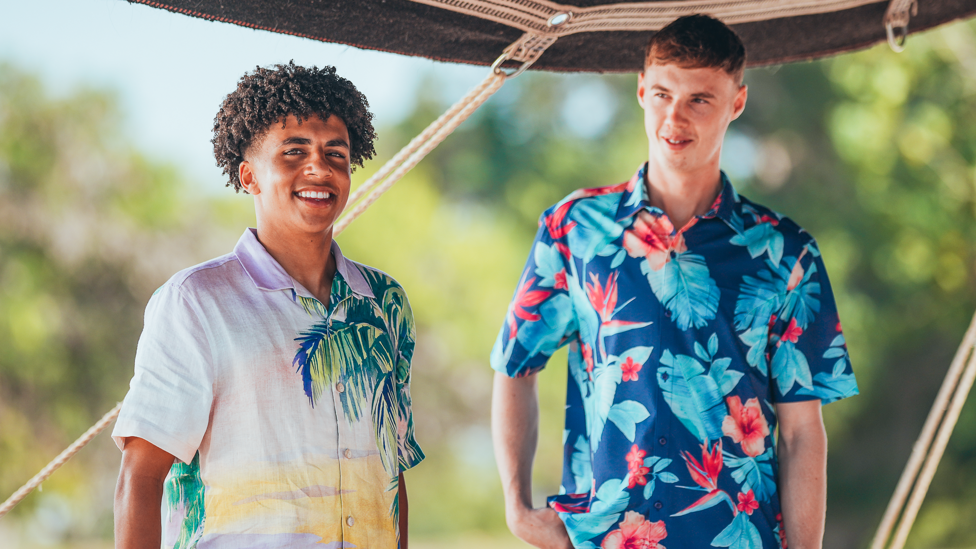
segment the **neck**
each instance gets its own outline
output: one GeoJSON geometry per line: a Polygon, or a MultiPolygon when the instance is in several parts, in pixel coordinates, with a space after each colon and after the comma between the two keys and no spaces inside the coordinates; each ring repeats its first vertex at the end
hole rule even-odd
{"type": "Polygon", "coordinates": [[[651,160],[648,164],[645,184],[650,204],[662,210],[667,216],[676,229],[681,229],[693,218],[707,213],[721,190],[721,178],[718,165],[694,172],[680,172],[663,167],[651,160]]]}
{"type": "Polygon", "coordinates": [[[258,240],[287,273],[310,292],[328,308],[332,283],[337,267],[335,259],[331,253],[332,237],[332,229],[322,233],[291,233],[263,224],[259,216],[257,226],[257,234],[258,240]]]}

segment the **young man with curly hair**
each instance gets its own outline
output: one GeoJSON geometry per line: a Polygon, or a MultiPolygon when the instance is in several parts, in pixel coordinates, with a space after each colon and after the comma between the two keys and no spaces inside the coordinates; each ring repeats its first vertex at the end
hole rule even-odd
{"type": "Polygon", "coordinates": [[[814,549],[822,545],[826,500],[826,440],[820,405],[857,394],[834,301],[816,241],[792,221],[739,195],[718,165],[726,127],[744,111],[748,90],[742,83],[746,49],[733,31],[715,18],[698,15],[678,19],[651,37],[637,88],[648,140],[648,159],[627,183],[577,191],[544,213],[533,248],[490,359],[496,371],[492,410],[495,451],[505,495],[507,523],[516,535],[539,548],[696,549],[707,547],[814,549]],[[531,474],[538,431],[537,375],[557,348],[570,344],[562,487],[545,508],[532,508],[531,474]]]}
{"type": "Polygon", "coordinates": [[[374,131],[365,97],[333,68],[306,68],[290,64],[258,69],[244,76],[223,103],[214,121],[214,153],[234,189],[253,196],[258,228],[246,230],[231,253],[177,273],[151,297],[136,356],[135,373],[112,436],[124,454],[114,502],[117,548],[183,548],[352,547],[391,548],[407,546],[407,501],[403,473],[425,457],[414,439],[409,384],[415,334],[412,312],[403,289],[388,275],[345,258],[333,238],[333,225],[348,200],[352,167],[373,156],[374,131]],[[161,501],[167,517],[160,523],[161,501]]]}

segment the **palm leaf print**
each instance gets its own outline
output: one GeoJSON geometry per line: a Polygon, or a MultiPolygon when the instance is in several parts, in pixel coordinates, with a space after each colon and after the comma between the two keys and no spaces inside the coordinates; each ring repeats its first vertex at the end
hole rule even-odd
{"type": "Polygon", "coordinates": [[[641,265],[641,270],[647,277],[653,292],[658,299],[673,315],[673,319],[680,330],[686,330],[690,327],[701,328],[707,325],[708,321],[715,318],[719,303],[720,292],[715,282],[711,277],[704,258],[696,254],[686,252],[677,253],[658,270],[654,270],[646,260],[641,265]]]}
{"type": "Polygon", "coordinates": [[[199,459],[198,452],[189,465],[178,461],[171,468],[169,476],[166,481],[166,501],[170,517],[182,511],[183,519],[179,535],[173,547],[175,549],[190,549],[195,547],[201,535],[205,515],[204,498],[205,488],[200,474],[199,459]]]}

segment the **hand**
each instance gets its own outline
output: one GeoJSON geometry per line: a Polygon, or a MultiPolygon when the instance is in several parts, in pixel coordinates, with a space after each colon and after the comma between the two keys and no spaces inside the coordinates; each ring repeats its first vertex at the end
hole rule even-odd
{"type": "Polygon", "coordinates": [[[527,543],[541,549],[574,549],[564,524],[555,511],[548,507],[546,508],[532,509],[524,508],[518,511],[507,513],[507,520],[510,530],[518,537],[527,543]]]}

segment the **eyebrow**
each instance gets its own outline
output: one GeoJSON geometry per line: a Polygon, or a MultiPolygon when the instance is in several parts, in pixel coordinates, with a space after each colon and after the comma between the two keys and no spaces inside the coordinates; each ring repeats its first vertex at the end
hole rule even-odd
{"type": "MultiPolygon", "coordinates": [[[[312,144],[312,139],[301,137],[289,137],[282,141],[280,145],[298,144],[299,145],[308,145],[312,144]]],[[[348,143],[342,139],[331,139],[324,145],[327,147],[334,147],[339,146],[347,148],[350,148],[348,143]]]]}
{"type": "MultiPolygon", "coordinates": [[[[717,96],[709,92],[701,92],[690,95],[694,98],[708,98],[713,99],[717,96]]],[[[670,93],[670,90],[665,87],[659,84],[655,84],[651,86],[651,90],[658,90],[670,93]]]]}

